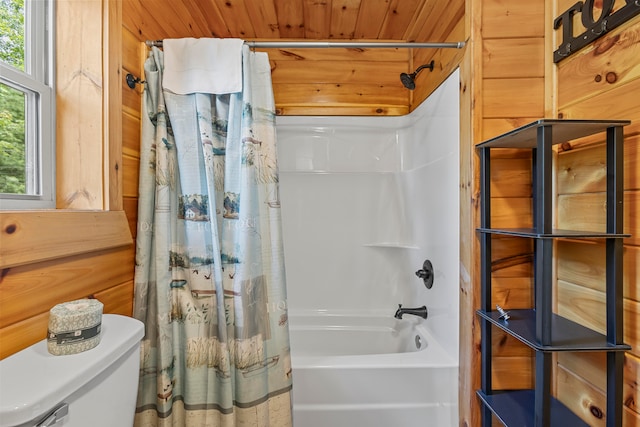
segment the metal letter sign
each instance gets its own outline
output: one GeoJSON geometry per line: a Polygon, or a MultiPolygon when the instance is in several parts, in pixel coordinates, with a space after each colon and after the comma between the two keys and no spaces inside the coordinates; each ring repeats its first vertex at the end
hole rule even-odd
{"type": "Polygon", "coordinates": [[[640,0],[627,0],[624,6],[612,14],[615,0],[602,0],[602,10],[598,20],[594,19],[594,12],[595,0],[587,0],[585,1],[579,1],[569,8],[554,20],[554,29],[557,30],[562,26],[562,42],[556,51],[554,51],[554,62],[557,63],[566,58],[588,44],[628,21],[640,13],[640,0]],[[586,30],[580,35],[573,37],[573,15],[581,13],[581,21],[583,26],[586,30]]]}

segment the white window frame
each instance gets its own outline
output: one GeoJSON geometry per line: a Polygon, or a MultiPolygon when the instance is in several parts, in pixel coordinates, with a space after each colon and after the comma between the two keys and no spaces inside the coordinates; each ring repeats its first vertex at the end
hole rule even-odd
{"type": "Polygon", "coordinates": [[[26,170],[33,168],[35,173],[27,173],[26,194],[14,194],[0,193],[0,210],[55,209],[55,74],[55,46],[54,31],[55,15],[54,0],[25,0],[25,51],[24,72],[0,61],[0,82],[25,94],[25,142],[26,170]]]}

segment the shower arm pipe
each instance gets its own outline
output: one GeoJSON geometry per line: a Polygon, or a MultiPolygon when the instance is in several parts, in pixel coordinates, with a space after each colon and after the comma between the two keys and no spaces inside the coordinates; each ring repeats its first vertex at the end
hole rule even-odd
{"type": "MultiPolygon", "coordinates": [[[[245,44],[252,48],[437,48],[455,48],[460,49],[465,46],[465,42],[446,42],[442,43],[422,42],[335,42],[313,41],[290,41],[286,42],[276,41],[244,41],[245,44]]],[[[145,44],[149,47],[162,47],[163,43],[162,40],[147,40],[145,44]]]]}

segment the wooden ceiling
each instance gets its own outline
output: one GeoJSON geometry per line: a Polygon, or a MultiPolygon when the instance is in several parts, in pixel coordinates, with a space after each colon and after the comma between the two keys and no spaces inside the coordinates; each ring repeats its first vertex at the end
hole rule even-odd
{"type": "MultiPolygon", "coordinates": [[[[122,19],[126,34],[140,42],[170,38],[194,37],[239,38],[246,40],[295,41],[315,40],[339,41],[457,42],[465,40],[465,0],[122,0],[122,19]]],[[[267,52],[271,61],[273,86],[278,114],[367,115],[405,115],[428,96],[452,71],[459,61],[460,49],[349,48],[311,49],[299,48],[275,49],[258,49],[267,52]],[[420,73],[415,92],[402,87],[399,77],[400,73],[414,71],[417,66],[429,63],[433,58],[436,65],[434,71],[420,73]]]]}
{"type": "MultiPolygon", "coordinates": [[[[215,37],[224,38],[235,37],[247,40],[260,39],[369,40],[443,42],[446,34],[438,33],[438,21],[447,10],[459,8],[463,1],[421,0],[164,0],[129,0],[129,4],[141,12],[145,11],[149,20],[169,24],[165,30],[170,37],[215,37]]],[[[148,27],[155,27],[150,21],[148,27]]]]}

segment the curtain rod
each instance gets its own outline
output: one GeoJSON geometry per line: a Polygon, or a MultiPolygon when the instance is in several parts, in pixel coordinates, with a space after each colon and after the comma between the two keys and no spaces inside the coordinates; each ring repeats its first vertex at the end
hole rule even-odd
{"type": "MultiPolygon", "coordinates": [[[[244,43],[250,47],[255,48],[455,48],[459,49],[465,46],[465,42],[426,43],[418,42],[330,42],[316,41],[294,42],[262,41],[245,41],[244,43]]],[[[149,47],[155,46],[161,48],[163,44],[162,40],[147,40],[145,44],[149,47]]]]}

